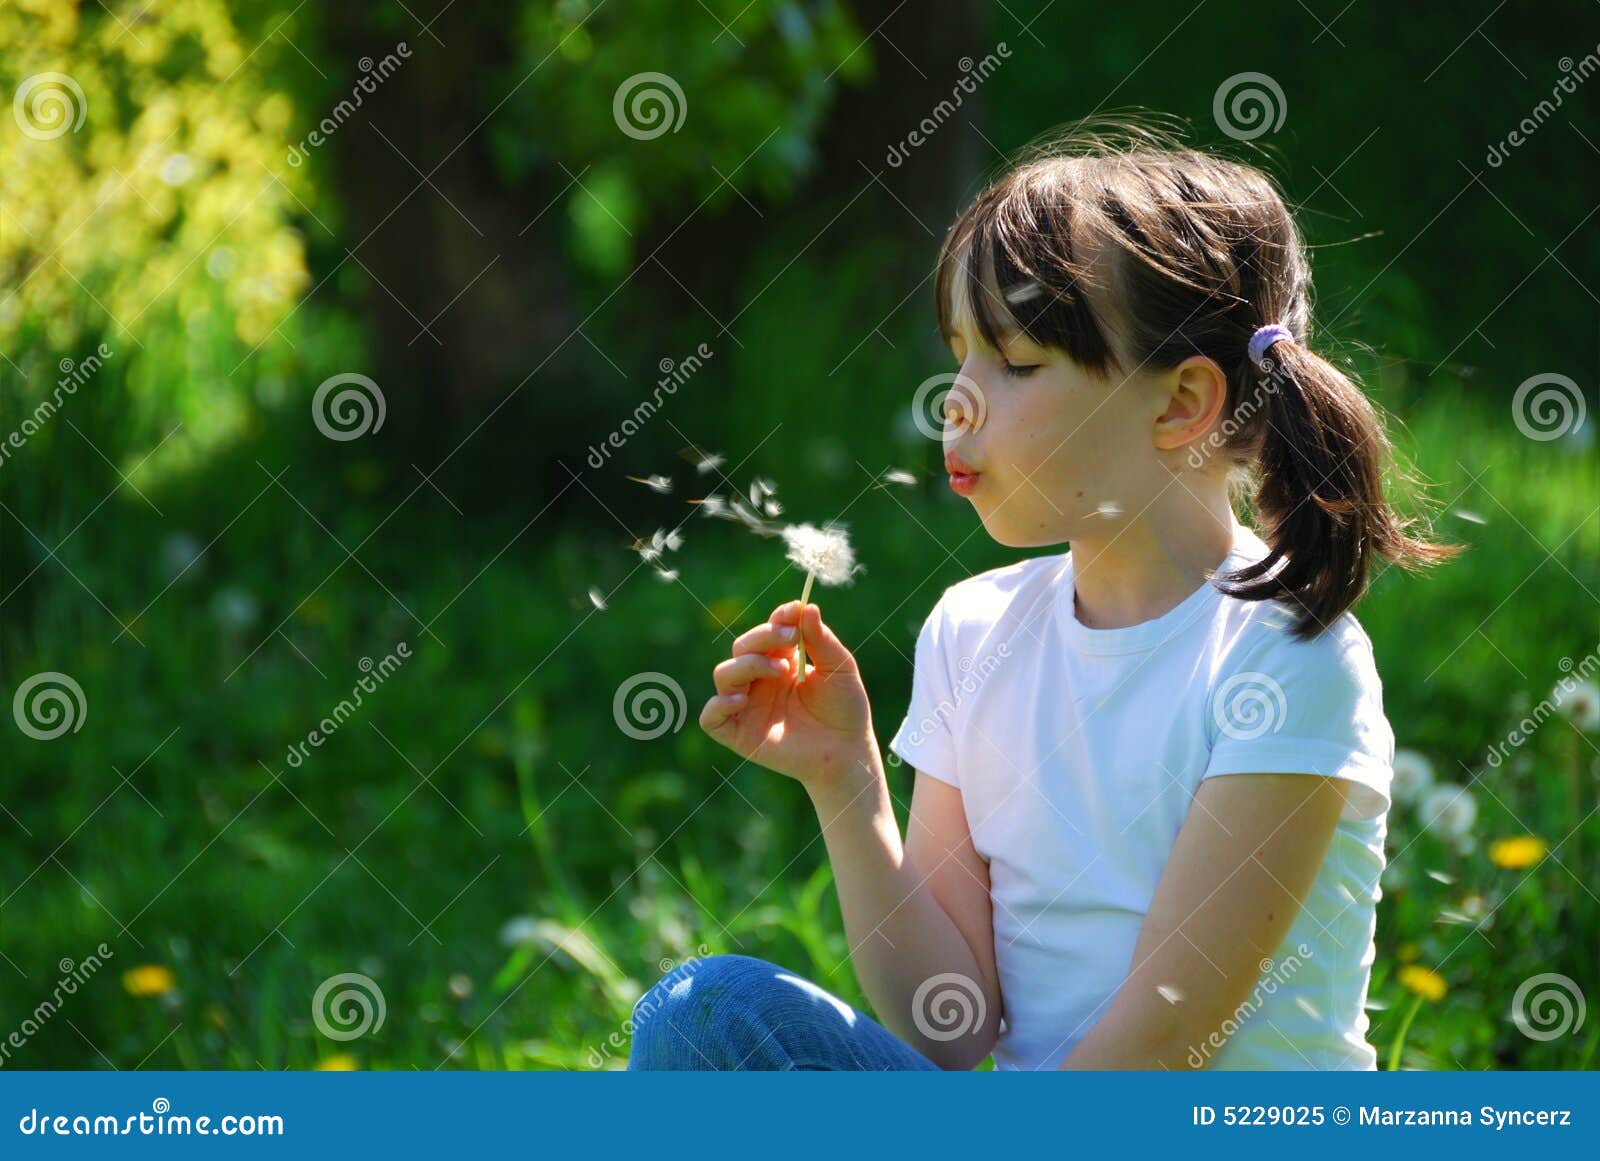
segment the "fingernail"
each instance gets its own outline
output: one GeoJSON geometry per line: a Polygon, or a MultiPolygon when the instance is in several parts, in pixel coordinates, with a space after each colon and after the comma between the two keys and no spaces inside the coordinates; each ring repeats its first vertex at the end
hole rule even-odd
{"type": "Polygon", "coordinates": [[[781,638],[791,640],[796,636],[796,628],[793,626],[783,626],[778,629],[777,635],[781,638]]]}
{"type": "Polygon", "coordinates": [[[734,693],[727,696],[727,700],[731,703],[742,703],[747,699],[747,695],[743,693],[734,693]]]}

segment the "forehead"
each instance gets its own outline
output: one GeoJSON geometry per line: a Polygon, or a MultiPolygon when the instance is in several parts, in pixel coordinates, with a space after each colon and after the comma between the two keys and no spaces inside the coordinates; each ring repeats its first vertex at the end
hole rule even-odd
{"type": "MultiPolygon", "coordinates": [[[[1000,339],[1006,342],[1025,340],[1027,336],[1022,332],[1009,312],[1008,304],[1025,301],[1039,293],[1039,285],[1031,282],[1011,289],[1003,294],[995,286],[992,263],[986,263],[981,292],[987,296],[990,309],[986,312],[1000,339]]],[[[965,337],[983,338],[971,299],[971,286],[968,264],[970,245],[957,260],[950,284],[949,316],[952,333],[948,338],[965,337]]]]}

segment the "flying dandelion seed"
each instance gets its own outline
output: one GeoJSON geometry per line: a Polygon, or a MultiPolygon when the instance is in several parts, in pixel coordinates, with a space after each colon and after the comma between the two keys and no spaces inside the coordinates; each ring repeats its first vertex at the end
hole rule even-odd
{"type": "Polygon", "coordinates": [[[1016,305],[1030,301],[1036,298],[1044,292],[1043,286],[1036,281],[1030,281],[1004,293],[1004,298],[1008,305],[1016,305]]]}
{"type": "Polygon", "coordinates": [[[676,580],[679,575],[678,570],[666,568],[657,568],[654,573],[660,581],[669,582],[676,580]]]}
{"type": "Polygon", "coordinates": [[[1462,520],[1479,525],[1486,525],[1486,518],[1475,512],[1464,509],[1457,508],[1451,510],[1453,515],[1462,520]]]}
{"type": "Polygon", "coordinates": [[[669,531],[665,529],[656,529],[648,542],[641,539],[635,540],[630,548],[638,553],[644,562],[654,564],[658,561],[664,552],[678,549],[683,544],[683,538],[680,532],[675,528],[669,531]]]}
{"type": "Polygon", "coordinates": [[[781,529],[770,520],[783,511],[775,496],[776,489],[770,480],[759,477],[750,485],[748,501],[738,494],[728,499],[716,493],[689,502],[701,506],[706,515],[739,522],[758,535],[769,538],[778,535],[781,529]]]}
{"type": "Polygon", "coordinates": [[[653,474],[646,477],[636,477],[629,475],[624,478],[645,485],[655,492],[664,494],[670,492],[672,488],[672,481],[668,476],[660,474],[653,474]]]}
{"type": "Polygon", "coordinates": [[[595,587],[591,587],[588,591],[588,598],[597,611],[604,611],[607,607],[607,603],[603,594],[599,588],[595,587]]]}
{"type": "Polygon", "coordinates": [[[1096,514],[1106,518],[1113,518],[1122,514],[1123,509],[1119,504],[1113,501],[1104,501],[1097,506],[1096,510],[1096,514]]]}
{"type": "Polygon", "coordinates": [[[908,470],[895,468],[887,470],[882,477],[880,482],[882,485],[895,484],[903,486],[915,486],[918,482],[916,475],[908,470]]]}
{"type": "MultiPolygon", "coordinates": [[[[856,563],[845,526],[834,522],[820,529],[807,523],[787,526],[782,529],[789,561],[808,572],[802,593],[800,614],[803,618],[814,579],[830,586],[848,584],[856,572],[865,568],[856,563]]],[[[805,674],[805,652],[803,636],[798,644],[796,675],[802,681],[805,674]]]]}
{"type": "Polygon", "coordinates": [[[717,470],[725,462],[726,457],[720,454],[708,452],[692,444],[680,450],[678,454],[693,465],[699,474],[704,474],[717,470]]]}

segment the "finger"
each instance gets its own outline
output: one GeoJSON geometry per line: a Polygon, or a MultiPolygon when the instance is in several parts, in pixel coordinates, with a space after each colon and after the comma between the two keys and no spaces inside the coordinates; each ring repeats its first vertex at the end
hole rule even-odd
{"type": "Polygon", "coordinates": [[[789,671],[788,660],[771,658],[764,654],[757,653],[743,655],[723,661],[713,668],[714,685],[720,695],[743,691],[754,681],[778,676],[789,671]]]}
{"type": "Polygon", "coordinates": [[[767,654],[792,649],[798,642],[798,629],[795,625],[779,626],[768,623],[754,627],[738,637],[733,644],[731,652],[736,656],[749,653],[767,654]]]}
{"type": "Polygon", "coordinates": [[[718,730],[747,705],[748,697],[742,693],[715,696],[708,700],[701,712],[699,722],[702,729],[709,733],[718,730]]]}
{"type": "Polygon", "coordinates": [[[848,649],[833,631],[822,619],[819,606],[808,604],[805,608],[801,628],[809,660],[822,670],[847,670],[855,666],[855,659],[848,649]]]}
{"type": "Polygon", "coordinates": [[[801,604],[800,600],[793,600],[776,607],[769,618],[770,622],[776,625],[797,625],[801,604]]]}

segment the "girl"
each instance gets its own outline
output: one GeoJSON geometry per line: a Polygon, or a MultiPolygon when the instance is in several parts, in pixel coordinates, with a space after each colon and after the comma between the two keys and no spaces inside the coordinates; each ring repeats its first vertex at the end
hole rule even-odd
{"type": "Polygon", "coordinates": [[[1366,1009],[1394,746],[1369,639],[1350,611],[1382,566],[1421,567],[1456,551],[1413,536],[1382,495],[1389,442],[1359,387],[1311,349],[1311,277],[1300,232],[1272,181],[1256,168],[1189,149],[1148,128],[1080,126],[989,184],[949,230],[937,262],[939,328],[960,368],[945,405],[945,458],[952,486],[1000,544],[1026,549],[1070,542],[1072,550],[995,569],[945,589],[917,638],[911,705],[890,749],[916,770],[907,831],[902,843],[856,661],[812,604],[787,603],[734,642],[699,724],[738,755],[802,782],[819,814],[857,974],[883,1025],[780,966],[736,954],[691,962],[660,981],[635,1007],[633,1069],[971,1069],[992,1054],[998,1069],[1374,1069],[1366,1009]],[[1236,489],[1247,483],[1260,536],[1235,518],[1236,489]],[[797,632],[813,664],[794,674],[797,632]]]}

